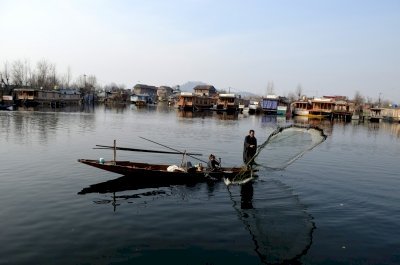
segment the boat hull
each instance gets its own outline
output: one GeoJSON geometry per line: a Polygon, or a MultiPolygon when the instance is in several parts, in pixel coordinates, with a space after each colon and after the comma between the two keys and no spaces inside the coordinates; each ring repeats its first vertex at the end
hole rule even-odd
{"type": "Polygon", "coordinates": [[[187,183],[202,182],[210,180],[219,180],[223,178],[232,179],[236,176],[240,175],[242,176],[248,174],[248,175],[252,174],[251,170],[244,168],[221,168],[215,171],[210,171],[205,169],[199,170],[194,167],[186,171],[181,170],[169,171],[166,169],[171,165],[158,165],[143,163],[138,163],[127,161],[108,161],[100,162],[99,160],[79,159],[78,162],[111,172],[126,176],[134,177],[137,181],[144,182],[148,182],[168,184],[176,184],[187,183]]]}

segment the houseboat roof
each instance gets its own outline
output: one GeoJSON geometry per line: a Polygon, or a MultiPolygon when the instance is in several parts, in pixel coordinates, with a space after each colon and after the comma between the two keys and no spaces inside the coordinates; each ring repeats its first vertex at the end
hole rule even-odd
{"type": "Polygon", "coordinates": [[[14,91],[37,91],[40,89],[30,88],[15,88],[14,91]]]}
{"type": "Polygon", "coordinates": [[[312,102],[325,102],[327,103],[332,102],[334,101],[330,98],[316,98],[312,99],[312,102]]]}
{"type": "Polygon", "coordinates": [[[183,96],[193,96],[193,93],[191,92],[181,92],[180,95],[183,96]]]}
{"type": "Polygon", "coordinates": [[[230,93],[227,93],[223,94],[219,94],[219,97],[231,98],[235,98],[236,96],[236,94],[230,93]]]}

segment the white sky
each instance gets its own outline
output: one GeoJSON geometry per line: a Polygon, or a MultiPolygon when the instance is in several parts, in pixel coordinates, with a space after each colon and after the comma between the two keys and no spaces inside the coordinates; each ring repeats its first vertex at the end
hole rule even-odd
{"type": "Polygon", "coordinates": [[[378,99],[380,92],[382,99],[400,103],[400,0],[383,0],[379,1],[361,0],[305,0],[301,1],[275,0],[145,0],[36,1],[0,0],[0,70],[4,63],[28,59],[33,69],[39,60],[44,59],[56,65],[58,74],[65,74],[69,66],[75,78],[83,74],[96,76],[99,83],[103,85],[113,82],[131,87],[138,83],[153,85],[180,85],[190,81],[200,81],[213,85],[218,89],[229,89],[233,91],[247,91],[262,95],[266,94],[268,82],[273,82],[275,93],[283,96],[295,91],[299,84],[307,96],[343,95],[353,98],[356,91],[367,97],[378,99]]]}

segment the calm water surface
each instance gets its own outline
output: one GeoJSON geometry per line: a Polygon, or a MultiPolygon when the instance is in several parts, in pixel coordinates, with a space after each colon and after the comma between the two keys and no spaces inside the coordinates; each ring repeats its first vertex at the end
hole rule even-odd
{"type": "MultiPolygon", "coordinates": [[[[109,108],[101,106],[82,110],[52,110],[0,112],[0,200],[2,204],[0,211],[0,264],[255,264],[400,264],[400,196],[399,190],[400,124],[368,124],[299,120],[288,120],[267,116],[230,115],[214,113],[182,113],[164,106],[140,109],[132,107],[109,108]],[[224,183],[200,183],[194,186],[138,187],[129,179],[78,163],[79,158],[112,158],[112,151],[93,149],[96,144],[111,145],[116,138],[118,145],[137,148],[166,150],[139,137],[144,137],[176,149],[202,153],[204,160],[209,153],[216,154],[225,166],[241,166],[243,140],[249,129],[255,129],[259,143],[263,142],[277,126],[295,122],[303,124],[318,124],[328,136],[327,140],[282,170],[261,167],[257,180],[247,185],[227,187],[224,183]],[[103,193],[104,189],[116,191],[103,193]]],[[[157,163],[180,164],[180,156],[124,152],[117,152],[118,159],[157,163]]],[[[275,144],[259,157],[277,157],[284,149],[275,144]]]]}

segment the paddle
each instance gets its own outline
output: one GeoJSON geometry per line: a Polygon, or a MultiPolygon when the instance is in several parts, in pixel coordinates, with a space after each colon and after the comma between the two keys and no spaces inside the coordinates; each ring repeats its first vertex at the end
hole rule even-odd
{"type": "Polygon", "coordinates": [[[195,157],[189,153],[178,151],[180,150],[174,149],[172,148],[162,144],[156,142],[146,138],[142,137],[139,136],[139,138],[143,139],[147,141],[151,142],[164,147],[168,149],[172,150],[180,154],[189,156],[190,157],[206,164],[207,164],[207,161],[205,161],[201,159],[195,157]]]}
{"type": "MultiPolygon", "coordinates": [[[[140,149],[121,147],[115,147],[116,150],[128,151],[143,152],[155,153],[168,154],[184,154],[181,152],[174,152],[166,151],[152,150],[140,149]]],[[[99,148],[92,148],[95,149],[114,149],[114,146],[99,145],[95,145],[99,148]]],[[[202,154],[194,153],[186,153],[187,155],[196,156],[202,156],[202,154]]]]}

